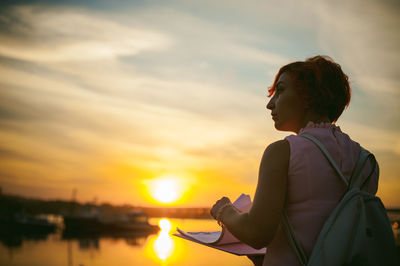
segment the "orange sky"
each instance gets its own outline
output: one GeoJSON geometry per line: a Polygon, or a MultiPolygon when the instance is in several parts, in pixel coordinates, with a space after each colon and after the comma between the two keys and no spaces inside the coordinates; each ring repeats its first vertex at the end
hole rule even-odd
{"type": "Polygon", "coordinates": [[[275,131],[266,106],[266,90],[281,65],[317,54],[327,54],[340,63],[349,76],[353,90],[352,102],[337,123],[342,130],[375,154],[380,165],[381,177],[378,194],[388,207],[400,206],[400,165],[400,120],[399,111],[400,81],[398,75],[400,68],[400,51],[398,7],[372,0],[336,6],[325,0],[315,5],[295,1],[261,2],[246,6],[234,1],[217,3],[205,1],[202,5],[177,1],[158,5],[115,2],[110,7],[107,1],[77,6],[50,3],[0,6],[0,148],[0,182],[3,192],[35,197],[70,199],[75,187],[79,200],[144,205],[160,204],[150,194],[157,178],[172,177],[179,181],[182,197],[173,204],[181,206],[209,206],[222,196],[236,197],[241,193],[254,194],[259,161],[266,145],[289,134],[275,131]]]}

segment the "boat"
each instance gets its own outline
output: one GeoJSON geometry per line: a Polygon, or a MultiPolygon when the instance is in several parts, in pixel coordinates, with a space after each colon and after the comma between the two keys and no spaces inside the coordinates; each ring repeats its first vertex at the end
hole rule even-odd
{"type": "Polygon", "coordinates": [[[17,233],[20,234],[47,234],[51,233],[55,231],[57,227],[57,223],[51,221],[44,216],[27,216],[19,213],[11,217],[0,217],[0,233],[11,234],[17,233]]]}
{"type": "Polygon", "coordinates": [[[75,235],[113,235],[117,234],[122,235],[132,234],[137,235],[155,233],[159,231],[159,227],[148,223],[148,217],[145,213],[133,211],[124,215],[113,215],[107,216],[90,213],[81,213],[77,215],[68,215],[64,216],[64,223],[65,227],[64,232],[64,236],[75,235]]]}

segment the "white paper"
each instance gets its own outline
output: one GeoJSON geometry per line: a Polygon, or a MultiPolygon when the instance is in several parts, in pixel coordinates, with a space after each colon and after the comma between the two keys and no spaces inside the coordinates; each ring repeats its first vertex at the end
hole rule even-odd
{"type": "MultiPolygon", "coordinates": [[[[219,244],[236,243],[240,241],[234,236],[224,227],[221,231],[211,232],[186,232],[178,228],[177,229],[178,232],[200,242],[208,244],[219,244]]],[[[239,211],[244,212],[248,212],[250,209],[252,204],[250,196],[242,193],[233,203],[233,204],[239,211]]]]}

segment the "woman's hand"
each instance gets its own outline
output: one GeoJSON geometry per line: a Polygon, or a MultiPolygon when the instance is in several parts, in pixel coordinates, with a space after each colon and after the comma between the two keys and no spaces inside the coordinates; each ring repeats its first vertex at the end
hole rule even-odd
{"type": "Polygon", "coordinates": [[[221,208],[224,208],[227,204],[231,204],[231,203],[230,199],[226,197],[222,197],[221,199],[216,202],[213,206],[210,211],[211,216],[215,219],[218,220],[218,219],[221,214],[222,210],[221,208]]]}

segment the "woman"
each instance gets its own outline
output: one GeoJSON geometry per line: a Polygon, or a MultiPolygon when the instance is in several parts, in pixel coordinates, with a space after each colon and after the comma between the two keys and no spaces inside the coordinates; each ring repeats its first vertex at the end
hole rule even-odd
{"type": "MultiPolygon", "coordinates": [[[[272,97],[267,105],[277,130],[294,132],[296,135],[291,135],[268,146],[263,155],[260,166],[258,183],[251,210],[247,213],[240,213],[233,206],[228,198],[224,197],[217,201],[211,210],[212,216],[225,225],[238,239],[257,249],[267,246],[267,252],[263,260],[262,265],[301,265],[289,243],[282,227],[282,212],[286,210],[296,236],[309,258],[319,232],[328,216],[335,207],[346,188],[317,146],[313,142],[297,135],[305,133],[312,135],[323,143],[345,177],[349,179],[360,152],[360,145],[351,139],[334,124],[350,101],[351,90],[346,76],[340,66],[327,57],[315,56],[303,62],[296,62],[283,66],[279,71],[268,93],[272,97]]],[[[377,167],[369,182],[367,189],[372,194],[376,194],[379,172],[377,167]]],[[[372,169],[372,165],[367,165],[364,170],[368,174],[372,169]]]]}

